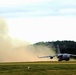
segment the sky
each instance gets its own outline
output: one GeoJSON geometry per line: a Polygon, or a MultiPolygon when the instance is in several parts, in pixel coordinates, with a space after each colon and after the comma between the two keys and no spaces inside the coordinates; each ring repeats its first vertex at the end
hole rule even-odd
{"type": "Polygon", "coordinates": [[[8,33],[11,38],[15,38],[26,41],[32,43],[34,43],[42,41],[48,41],[65,40],[71,40],[76,41],[76,27],[75,29],[76,21],[76,0],[0,0],[0,17],[5,19],[9,29],[9,32],[8,33]]]}

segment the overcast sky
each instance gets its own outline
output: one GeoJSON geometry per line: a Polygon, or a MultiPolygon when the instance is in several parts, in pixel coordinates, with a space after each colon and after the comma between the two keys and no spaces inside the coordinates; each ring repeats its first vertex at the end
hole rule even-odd
{"type": "Polygon", "coordinates": [[[76,0],[0,0],[0,17],[5,18],[9,27],[9,34],[12,38],[16,38],[27,41],[33,43],[41,41],[46,41],[63,40],[72,40],[76,41],[76,0]]]}

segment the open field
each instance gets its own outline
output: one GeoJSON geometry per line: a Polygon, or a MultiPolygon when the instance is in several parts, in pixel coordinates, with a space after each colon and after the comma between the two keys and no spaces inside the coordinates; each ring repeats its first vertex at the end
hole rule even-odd
{"type": "Polygon", "coordinates": [[[0,75],[76,75],[76,61],[72,61],[64,62],[66,61],[60,62],[55,61],[57,62],[53,61],[50,61],[52,62],[15,62],[7,63],[9,62],[5,63],[0,63],[0,75]],[[28,69],[28,67],[29,66],[32,68],[28,69]]]}

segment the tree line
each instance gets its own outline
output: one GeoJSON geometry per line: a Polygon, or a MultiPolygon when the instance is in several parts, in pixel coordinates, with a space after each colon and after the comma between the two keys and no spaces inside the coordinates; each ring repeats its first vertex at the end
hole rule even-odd
{"type": "Polygon", "coordinates": [[[57,50],[57,46],[58,44],[61,52],[61,53],[65,53],[76,54],[76,42],[74,41],[66,41],[68,40],[61,41],[57,40],[59,41],[54,41],[42,42],[38,42],[32,45],[39,45],[48,46],[50,49],[52,47],[56,52],[57,50]]]}

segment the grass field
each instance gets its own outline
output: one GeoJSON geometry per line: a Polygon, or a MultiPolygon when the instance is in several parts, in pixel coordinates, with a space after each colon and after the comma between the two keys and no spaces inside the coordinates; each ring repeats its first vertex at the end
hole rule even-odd
{"type": "Polygon", "coordinates": [[[56,62],[52,61],[50,62],[24,62],[26,63],[20,62],[6,63],[0,63],[0,75],[76,75],[76,61],[74,62],[75,61],[64,62],[66,61],[60,62],[56,62]],[[28,69],[28,67],[29,66],[32,68],[28,69]]]}

